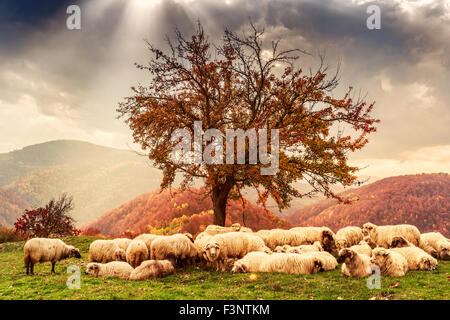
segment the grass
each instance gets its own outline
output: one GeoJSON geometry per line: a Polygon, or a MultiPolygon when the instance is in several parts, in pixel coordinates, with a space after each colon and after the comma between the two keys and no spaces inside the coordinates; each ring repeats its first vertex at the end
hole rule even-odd
{"type": "Polygon", "coordinates": [[[366,279],[349,278],[340,276],[340,266],[334,271],[311,275],[263,274],[258,274],[256,281],[250,281],[249,274],[232,274],[228,272],[217,272],[208,268],[191,267],[177,270],[176,274],[162,279],[135,282],[112,278],[96,278],[83,274],[87,261],[89,245],[96,237],[70,237],[63,240],[79,248],[82,254],[82,259],[70,259],[59,262],[56,266],[57,274],[51,275],[51,263],[35,265],[35,276],[26,276],[23,264],[23,242],[0,244],[0,299],[43,299],[47,300],[74,299],[223,299],[273,299],[277,300],[296,299],[361,299],[366,300],[371,298],[382,299],[450,299],[449,281],[450,261],[440,261],[436,270],[424,272],[414,271],[401,278],[381,277],[381,289],[370,290],[366,286],[366,279]],[[66,271],[69,265],[79,266],[81,270],[81,289],[67,289],[66,281],[70,275],[66,271]]]}

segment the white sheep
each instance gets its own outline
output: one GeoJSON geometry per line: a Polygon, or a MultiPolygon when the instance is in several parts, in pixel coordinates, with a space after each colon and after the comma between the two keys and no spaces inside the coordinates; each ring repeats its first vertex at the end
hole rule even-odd
{"type": "Polygon", "coordinates": [[[407,260],[408,264],[408,270],[434,270],[437,265],[437,260],[423,250],[413,246],[409,247],[394,248],[389,249],[400,254],[407,260]]]}
{"type": "Polygon", "coordinates": [[[364,254],[370,257],[371,257],[372,253],[372,249],[371,246],[365,241],[363,240],[359,242],[359,244],[351,246],[351,247],[347,249],[350,249],[354,251],[359,254],[364,254]]]}
{"type": "Polygon", "coordinates": [[[130,275],[134,269],[127,262],[119,261],[112,261],[114,262],[109,262],[105,264],[97,263],[88,263],[86,269],[85,273],[91,275],[95,277],[116,277],[124,279],[128,279],[130,275]]]}
{"type": "Polygon", "coordinates": [[[250,252],[241,259],[236,261],[233,266],[231,272],[235,273],[259,272],[263,261],[265,259],[270,255],[264,252],[250,252]]]}
{"type": "Polygon", "coordinates": [[[142,262],[149,259],[149,253],[146,245],[144,241],[134,239],[129,245],[126,252],[126,261],[134,268],[138,267],[142,262]]]}
{"type": "Polygon", "coordinates": [[[161,235],[149,234],[142,234],[134,238],[136,240],[140,240],[144,241],[147,247],[149,254],[151,251],[151,243],[156,239],[159,237],[161,237],[161,235]]]}
{"type": "Polygon", "coordinates": [[[115,238],[117,239],[113,239],[113,240],[120,248],[126,252],[127,249],[132,240],[127,238],[115,238]]]}
{"type": "Polygon", "coordinates": [[[338,263],[336,259],[333,255],[326,251],[316,252],[318,251],[314,251],[310,252],[306,252],[301,254],[303,256],[311,256],[321,261],[323,271],[326,271],[333,270],[337,267],[338,263]]]}
{"type": "Polygon", "coordinates": [[[322,246],[320,242],[316,241],[311,245],[306,245],[294,246],[294,247],[287,245],[279,246],[275,248],[274,252],[283,253],[297,253],[299,254],[309,252],[319,252],[324,251],[322,246]]]}
{"type": "Polygon", "coordinates": [[[303,255],[287,253],[275,253],[271,255],[267,255],[266,259],[263,260],[259,270],[259,272],[275,272],[291,274],[310,274],[317,273],[323,270],[322,261],[316,257],[312,255],[303,255]]]}
{"type": "Polygon", "coordinates": [[[406,224],[399,225],[395,225],[377,226],[371,223],[367,223],[363,225],[363,231],[366,235],[370,236],[370,239],[379,247],[388,248],[392,241],[395,236],[401,236],[405,239],[410,242],[415,246],[419,246],[420,240],[420,231],[415,226],[406,224]]]}
{"type": "Polygon", "coordinates": [[[176,264],[182,264],[188,262],[194,262],[198,258],[199,254],[198,247],[194,243],[190,234],[174,234],[176,235],[165,236],[161,236],[152,241],[151,246],[150,254],[150,258],[154,260],[163,260],[167,259],[176,264]]]}
{"type": "Polygon", "coordinates": [[[208,261],[216,263],[216,269],[222,268],[222,271],[224,268],[223,264],[225,260],[232,259],[237,259],[242,258],[248,253],[249,245],[249,239],[246,233],[240,232],[231,232],[229,233],[217,234],[211,238],[205,248],[205,253],[208,261]]]}
{"type": "Polygon", "coordinates": [[[371,263],[377,265],[380,269],[382,275],[396,277],[403,276],[407,273],[408,269],[408,263],[406,259],[400,254],[394,251],[383,248],[376,248],[372,250],[372,254],[371,263]]]}
{"type": "Polygon", "coordinates": [[[174,273],[175,269],[172,263],[168,260],[146,260],[138,267],[131,272],[129,279],[133,281],[150,279],[159,278],[165,277],[174,273]]]}
{"type": "Polygon", "coordinates": [[[289,230],[300,234],[305,237],[306,244],[311,244],[316,241],[320,241],[325,251],[332,252],[335,247],[335,235],[332,230],[327,227],[294,227],[289,230]]]}
{"type": "Polygon", "coordinates": [[[29,273],[34,274],[34,263],[41,263],[50,261],[52,265],[51,273],[55,273],[55,266],[56,262],[73,257],[77,258],[81,258],[81,255],[78,249],[73,246],[65,244],[62,240],[58,239],[38,238],[34,238],[27,241],[24,246],[24,260],[27,276],[29,273]]]}
{"type": "Polygon", "coordinates": [[[105,263],[113,261],[126,261],[126,254],[124,250],[120,248],[116,242],[112,240],[95,240],[90,244],[89,251],[89,262],[94,262],[105,263]]]}
{"type": "Polygon", "coordinates": [[[444,260],[450,260],[450,240],[445,237],[440,233],[436,232],[431,232],[429,233],[425,233],[421,235],[421,248],[428,252],[430,255],[433,251],[430,249],[433,248],[437,258],[444,260]]]}
{"type": "Polygon", "coordinates": [[[308,243],[304,235],[290,230],[276,229],[272,229],[268,234],[261,237],[261,232],[260,234],[256,233],[256,235],[262,238],[266,246],[273,250],[278,246],[281,246],[287,244],[291,246],[297,246],[305,244],[309,244],[308,243]]]}
{"type": "Polygon", "coordinates": [[[335,241],[337,250],[350,247],[354,245],[356,245],[361,241],[363,240],[364,236],[361,228],[354,226],[347,226],[349,227],[345,227],[338,230],[335,236],[335,241]]]}
{"type": "Polygon", "coordinates": [[[370,256],[364,254],[360,254],[355,251],[351,249],[344,248],[339,251],[339,255],[342,259],[344,263],[342,265],[341,270],[341,274],[346,276],[357,277],[366,277],[372,275],[370,256]]]}

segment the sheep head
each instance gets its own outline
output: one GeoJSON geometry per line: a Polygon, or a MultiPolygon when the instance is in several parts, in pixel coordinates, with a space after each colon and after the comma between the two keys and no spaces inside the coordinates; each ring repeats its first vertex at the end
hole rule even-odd
{"type": "Polygon", "coordinates": [[[396,236],[394,237],[393,237],[391,242],[389,246],[391,248],[395,248],[408,247],[409,245],[408,241],[402,237],[400,236],[396,236]]]}
{"type": "Polygon", "coordinates": [[[369,235],[372,231],[376,229],[376,225],[373,224],[369,222],[363,225],[362,231],[365,236],[369,235]]]}
{"type": "Polygon", "coordinates": [[[216,242],[211,242],[207,244],[205,248],[206,254],[208,258],[208,260],[213,261],[217,260],[219,256],[220,252],[220,247],[218,243],[216,242]]]}
{"type": "Polygon", "coordinates": [[[433,270],[435,269],[437,264],[435,260],[428,257],[422,257],[419,262],[419,270],[433,270]]]}
{"type": "Polygon", "coordinates": [[[241,227],[242,226],[238,223],[235,223],[231,225],[231,228],[235,231],[237,232],[240,231],[241,227]]]}
{"type": "Polygon", "coordinates": [[[87,267],[85,273],[91,275],[95,277],[99,277],[98,276],[100,269],[100,267],[98,263],[90,263],[86,265],[88,266],[87,267]]]}
{"type": "Polygon", "coordinates": [[[71,258],[79,258],[77,259],[81,258],[81,255],[79,249],[72,246],[68,246],[68,257],[71,258]]]}
{"type": "Polygon", "coordinates": [[[356,251],[355,253],[353,250],[351,250],[344,248],[339,251],[339,256],[341,261],[346,262],[344,263],[348,264],[352,262],[356,255],[356,251]]]}
{"type": "Polygon", "coordinates": [[[323,272],[326,270],[323,267],[323,266],[322,262],[318,259],[314,259],[314,266],[312,272],[313,273],[323,272]]]}
{"type": "Polygon", "coordinates": [[[330,231],[326,230],[325,230],[323,231],[322,232],[322,241],[323,247],[326,251],[331,252],[335,247],[335,240],[333,235],[330,231]]]}
{"type": "Polygon", "coordinates": [[[386,249],[382,248],[377,248],[372,251],[372,254],[371,263],[374,264],[378,265],[380,267],[384,265],[386,260],[389,258],[390,254],[386,249]]]}
{"type": "Polygon", "coordinates": [[[450,242],[445,242],[447,243],[441,243],[439,246],[440,258],[443,260],[450,260],[450,242]]]}
{"type": "Polygon", "coordinates": [[[336,248],[339,250],[343,249],[347,247],[347,240],[345,239],[337,239],[335,245],[336,243],[336,248]]]}
{"type": "Polygon", "coordinates": [[[191,240],[192,243],[194,243],[194,239],[191,233],[186,233],[182,234],[185,236],[190,240],[191,240]]]}
{"type": "Polygon", "coordinates": [[[232,273],[246,273],[248,272],[248,268],[244,263],[240,261],[236,261],[233,266],[231,270],[232,273]]]}

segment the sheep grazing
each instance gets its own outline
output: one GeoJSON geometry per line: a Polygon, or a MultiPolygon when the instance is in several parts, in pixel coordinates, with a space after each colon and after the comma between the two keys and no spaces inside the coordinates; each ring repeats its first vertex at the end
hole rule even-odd
{"type": "MultiPolygon", "coordinates": [[[[307,244],[305,237],[301,234],[289,230],[277,229],[272,229],[269,234],[262,237],[260,236],[268,247],[273,251],[277,246],[281,246],[287,244],[291,246],[297,246],[307,244]]],[[[258,234],[255,235],[259,236],[258,234]]]]}
{"type": "Polygon", "coordinates": [[[335,245],[335,235],[332,230],[327,227],[294,227],[289,230],[302,235],[305,239],[306,243],[312,244],[316,241],[320,241],[324,250],[330,252],[334,251],[335,245]]]}
{"type": "Polygon", "coordinates": [[[407,260],[408,264],[408,270],[434,270],[437,265],[437,260],[423,250],[413,246],[405,247],[389,249],[400,254],[407,260]]]}
{"type": "Polygon", "coordinates": [[[113,261],[126,261],[126,252],[118,246],[116,242],[112,240],[95,240],[90,244],[89,251],[89,262],[94,262],[105,263],[113,261]]]}
{"type": "Polygon", "coordinates": [[[440,233],[436,232],[432,232],[428,233],[421,234],[421,248],[428,252],[430,255],[434,251],[430,249],[434,249],[437,258],[443,260],[450,260],[450,240],[445,237],[440,233]]]}
{"type": "Polygon", "coordinates": [[[361,228],[353,226],[348,226],[337,231],[336,235],[335,236],[336,247],[338,250],[356,245],[361,241],[363,240],[364,236],[361,228]]]}
{"type": "Polygon", "coordinates": [[[149,253],[146,245],[144,241],[134,239],[129,245],[126,252],[126,261],[134,268],[138,267],[142,262],[149,259],[149,253]]]}
{"type": "Polygon", "coordinates": [[[334,270],[337,266],[338,265],[338,261],[336,259],[333,255],[326,251],[319,252],[315,251],[316,252],[309,252],[303,253],[300,255],[305,256],[309,256],[313,257],[317,259],[321,262],[322,267],[320,268],[324,271],[334,270]]]}
{"type": "Polygon", "coordinates": [[[127,238],[115,238],[117,239],[113,239],[113,240],[119,247],[120,248],[126,252],[127,249],[132,240],[127,238]]]}
{"type": "Polygon", "coordinates": [[[168,260],[146,260],[138,267],[132,271],[128,279],[133,281],[151,279],[160,278],[168,276],[175,273],[175,269],[172,263],[168,260]]]}
{"type": "Polygon", "coordinates": [[[354,251],[359,254],[364,254],[370,257],[372,254],[372,250],[371,246],[365,241],[363,240],[359,242],[359,244],[351,246],[351,247],[347,249],[350,249],[354,251]]]}
{"type": "Polygon", "coordinates": [[[260,264],[259,272],[274,272],[292,274],[310,274],[317,273],[323,271],[322,263],[320,259],[311,255],[304,255],[285,253],[275,253],[268,256],[263,260],[261,266],[260,264]]]}
{"type": "Polygon", "coordinates": [[[372,253],[371,263],[376,265],[380,267],[381,274],[386,276],[390,276],[394,277],[403,276],[407,273],[408,269],[408,263],[406,259],[400,254],[394,251],[383,248],[375,248],[372,253]]]}
{"type": "Polygon", "coordinates": [[[73,257],[77,258],[81,258],[81,255],[78,249],[73,246],[65,244],[62,240],[58,239],[38,238],[34,238],[27,241],[24,247],[24,262],[26,270],[26,274],[34,275],[34,264],[48,261],[52,263],[51,273],[55,273],[55,266],[56,262],[73,257]]]}
{"type": "Polygon", "coordinates": [[[406,240],[410,242],[415,246],[419,246],[420,240],[421,235],[416,226],[404,224],[402,225],[397,225],[377,226],[371,223],[367,223],[363,225],[363,230],[364,234],[368,235],[373,242],[379,247],[388,248],[391,243],[392,239],[397,236],[402,236],[406,240]]]}
{"type": "Polygon", "coordinates": [[[194,243],[192,239],[192,235],[188,234],[176,234],[169,236],[161,236],[152,241],[151,246],[150,254],[150,258],[154,260],[163,260],[168,259],[174,264],[182,265],[185,263],[191,263],[195,261],[199,256],[199,252],[198,248],[194,243]]]}
{"type": "Polygon", "coordinates": [[[344,248],[339,251],[339,255],[342,259],[344,263],[342,265],[341,270],[341,274],[351,277],[366,277],[372,274],[371,267],[370,269],[371,264],[370,257],[365,254],[360,254],[355,251],[351,249],[344,248]]]}
{"type": "Polygon", "coordinates": [[[149,234],[142,234],[134,238],[136,240],[140,240],[144,241],[147,247],[149,254],[151,251],[151,243],[161,235],[149,234]]]}
{"type": "Polygon", "coordinates": [[[88,263],[86,269],[85,273],[91,275],[95,277],[116,277],[126,279],[128,279],[130,275],[134,269],[127,262],[119,261],[115,261],[104,264],[96,263],[88,263]]]}

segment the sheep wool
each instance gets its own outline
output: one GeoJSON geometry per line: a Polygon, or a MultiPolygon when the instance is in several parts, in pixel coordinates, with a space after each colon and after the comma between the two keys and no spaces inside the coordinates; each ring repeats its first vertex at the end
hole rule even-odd
{"type": "Polygon", "coordinates": [[[132,240],[127,238],[115,238],[117,239],[113,239],[113,240],[119,247],[120,248],[126,252],[127,249],[132,240]]]}
{"type": "Polygon", "coordinates": [[[56,262],[73,257],[77,258],[81,258],[81,255],[78,249],[73,246],[65,244],[62,240],[58,239],[38,238],[34,238],[27,241],[24,246],[24,262],[26,270],[26,274],[34,275],[34,263],[52,262],[52,267],[51,272],[55,273],[55,266],[56,262]]]}
{"type": "Polygon", "coordinates": [[[351,249],[344,248],[339,251],[339,256],[343,259],[344,263],[342,265],[341,270],[341,274],[351,277],[366,277],[372,275],[370,257],[365,254],[360,254],[355,251],[351,249]]]}
{"type": "Polygon", "coordinates": [[[361,241],[363,240],[364,236],[361,228],[354,226],[349,226],[341,229],[337,231],[335,238],[336,246],[338,250],[356,245],[361,241]]]}
{"type": "Polygon", "coordinates": [[[151,243],[161,235],[149,234],[142,234],[134,238],[136,240],[140,240],[144,241],[147,247],[149,254],[151,251],[151,243]]]}
{"type": "Polygon", "coordinates": [[[146,245],[144,241],[134,239],[130,244],[127,249],[126,254],[126,261],[134,268],[138,267],[143,261],[148,260],[149,256],[149,253],[146,245]]]}
{"type": "Polygon", "coordinates": [[[323,270],[322,266],[322,262],[317,258],[311,255],[304,255],[285,253],[275,253],[266,257],[260,266],[259,272],[275,272],[291,274],[310,274],[317,273],[323,270]]]}
{"type": "Polygon", "coordinates": [[[321,262],[322,266],[322,269],[326,271],[333,270],[337,267],[338,263],[336,259],[333,255],[326,251],[321,251],[323,252],[309,252],[303,253],[300,255],[305,256],[309,256],[313,257],[317,259],[321,262]]]}
{"type": "Polygon", "coordinates": [[[126,254],[124,250],[120,248],[116,242],[112,240],[95,240],[90,244],[89,251],[89,262],[94,262],[105,263],[113,261],[126,261],[126,254]]]}
{"type": "Polygon", "coordinates": [[[383,248],[375,248],[372,252],[371,264],[376,264],[380,269],[382,275],[396,277],[403,276],[407,273],[408,269],[408,263],[406,259],[400,254],[394,251],[383,248]]]}
{"type": "Polygon", "coordinates": [[[161,236],[157,238],[151,243],[150,258],[154,260],[163,260],[168,259],[175,263],[183,263],[187,261],[191,262],[197,258],[199,254],[198,247],[194,243],[190,234],[176,234],[169,236],[161,236]]]}
{"type": "Polygon", "coordinates": [[[436,269],[437,264],[437,260],[423,250],[416,247],[411,246],[409,247],[405,247],[389,249],[400,254],[407,260],[408,264],[408,269],[411,270],[427,270],[427,271],[436,269]]]}
{"type": "Polygon", "coordinates": [[[305,237],[306,244],[308,243],[312,244],[316,241],[320,241],[324,250],[330,252],[334,250],[335,246],[335,235],[332,230],[327,227],[294,227],[289,230],[300,234],[305,237]]]}
{"type": "Polygon", "coordinates": [[[174,274],[175,270],[173,264],[168,260],[148,260],[143,262],[140,266],[133,270],[130,275],[129,280],[135,281],[140,280],[152,279],[165,277],[174,274]]]}
{"type": "Polygon", "coordinates": [[[430,249],[433,248],[436,253],[437,258],[443,260],[450,260],[450,240],[445,237],[440,233],[436,232],[431,232],[429,233],[425,233],[421,235],[421,247],[429,253],[431,254],[432,250],[430,249]]]}
{"type": "Polygon", "coordinates": [[[372,249],[371,247],[366,241],[362,240],[359,244],[351,246],[351,247],[347,249],[350,249],[354,251],[359,254],[364,254],[370,257],[371,257],[372,253],[372,249]]]}
{"type": "Polygon", "coordinates": [[[259,272],[260,272],[260,267],[265,259],[269,256],[267,253],[263,252],[250,252],[241,259],[236,261],[233,266],[231,271],[234,273],[259,272]]]}
{"type": "Polygon", "coordinates": [[[131,273],[134,269],[127,262],[119,261],[114,261],[105,264],[95,263],[88,263],[86,269],[86,273],[95,277],[116,277],[124,279],[128,279],[131,273]]]}
{"type": "Polygon", "coordinates": [[[273,229],[263,240],[265,242],[266,246],[273,250],[278,246],[281,246],[287,244],[291,246],[297,246],[302,245],[308,243],[304,235],[290,230],[277,229],[273,229]]]}
{"type": "Polygon", "coordinates": [[[371,240],[379,247],[388,248],[391,243],[393,238],[397,236],[402,236],[406,240],[410,242],[415,246],[419,246],[421,235],[419,231],[416,226],[405,224],[399,225],[395,225],[377,226],[371,223],[367,223],[363,225],[363,232],[368,235],[369,235],[371,240]]]}

